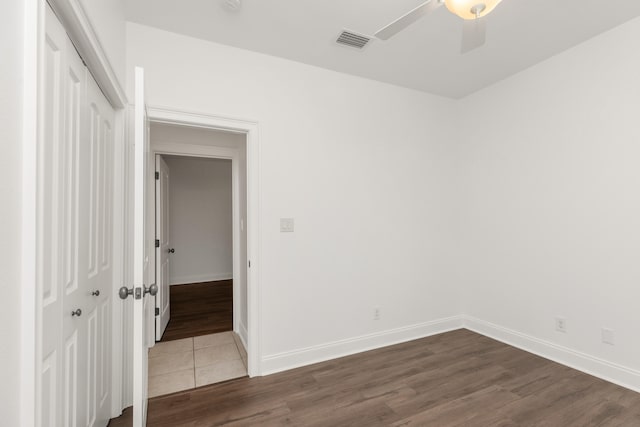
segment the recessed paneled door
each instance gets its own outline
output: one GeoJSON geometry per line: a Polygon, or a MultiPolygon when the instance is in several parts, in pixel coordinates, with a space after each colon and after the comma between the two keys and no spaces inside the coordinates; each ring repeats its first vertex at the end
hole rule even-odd
{"type": "Polygon", "coordinates": [[[112,183],[114,133],[113,128],[114,112],[93,80],[54,13],[47,6],[42,56],[40,100],[42,104],[38,147],[37,234],[38,334],[40,341],[38,347],[37,403],[36,414],[38,426],[103,427],[108,423],[110,406],[111,325],[112,253],[112,183]]]}
{"type": "Polygon", "coordinates": [[[111,367],[111,314],[112,292],[113,177],[114,111],[89,73],[87,79],[88,133],[85,146],[88,169],[84,182],[85,188],[82,199],[88,226],[87,231],[88,240],[86,280],[86,294],[90,296],[87,306],[87,372],[86,376],[87,392],[87,426],[103,426],[108,423],[111,367]]]}

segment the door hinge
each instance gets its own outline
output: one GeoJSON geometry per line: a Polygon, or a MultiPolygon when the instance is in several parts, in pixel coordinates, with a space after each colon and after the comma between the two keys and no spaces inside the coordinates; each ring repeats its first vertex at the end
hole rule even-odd
{"type": "Polygon", "coordinates": [[[155,179],[158,180],[159,180],[160,176],[159,172],[157,170],[155,173],[155,179]]]}
{"type": "Polygon", "coordinates": [[[155,241],[155,247],[158,248],[160,247],[160,242],[157,238],[155,241]]]}
{"type": "Polygon", "coordinates": [[[251,262],[252,261],[248,260],[248,268],[252,267],[251,266],[251,262]]]}
{"type": "Polygon", "coordinates": [[[159,316],[160,315],[160,311],[159,307],[156,307],[155,310],[155,316],[159,316]]]}

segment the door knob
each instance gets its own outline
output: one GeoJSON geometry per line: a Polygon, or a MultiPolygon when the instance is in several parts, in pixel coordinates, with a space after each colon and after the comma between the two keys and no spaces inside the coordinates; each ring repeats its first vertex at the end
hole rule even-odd
{"type": "Polygon", "coordinates": [[[158,286],[156,284],[152,284],[148,289],[145,285],[144,290],[145,296],[147,293],[153,296],[157,295],[158,290],[158,286]]]}
{"type": "Polygon", "coordinates": [[[125,286],[124,286],[119,289],[119,297],[124,300],[130,295],[133,295],[133,288],[130,289],[125,286]]]}
{"type": "Polygon", "coordinates": [[[98,296],[100,295],[100,291],[98,290],[96,290],[92,292],[91,295],[94,296],[98,296]]]}
{"type": "Polygon", "coordinates": [[[77,310],[71,312],[72,317],[75,316],[79,316],[77,317],[81,316],[82,312],[81,309],[77,308],[79,309],[75,309],[77,310]]]}
{"type": "Polygon", "coordinates": [[[169,250],[168,248],[168,252],[172,254],[175,253],[175,249],[174,248],[170,248],[169,250]]]}

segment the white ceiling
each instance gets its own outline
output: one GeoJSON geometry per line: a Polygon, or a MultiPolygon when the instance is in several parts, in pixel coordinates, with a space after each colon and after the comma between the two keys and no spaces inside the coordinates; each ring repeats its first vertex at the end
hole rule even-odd
{"type": "Polygon", "coordinates": [[[177,33],[289,59],[325,68],[454,98],[459,98],[476,91],[640,15],[640,0],[504,0],[488,17],[487,44],[481,48],[464,55],[459,54],[462,25],[462,20],[442,6],[433,14],[424,18],[386,42],[375,40],[361,51],[337,45],[334,41],[343,28],[369,35],[423,2],[423,0],[243,0],[242,10],[234,13],[221,7],[222,0],[126,0],[128,20],[177,33]]]}

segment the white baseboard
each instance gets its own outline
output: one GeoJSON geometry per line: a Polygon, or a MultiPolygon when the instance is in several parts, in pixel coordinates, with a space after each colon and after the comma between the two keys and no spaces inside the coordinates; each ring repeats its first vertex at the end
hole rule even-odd
{"type": "Polygon", "coordinates": [[[522,333],[469,316],[462,316],[464,327],[469,330],[486,336],[523,350],[594,376],[640,393],[640,371],[600,359],[593,356],[522,333]]]}
{"type": "Polygon", "coordinates": [[[242,343],[245,349],[246,352],[248,348],[247,344],[248,340],[248,334],[246,326],[241,322],[237,322],[239,327],[237,332],[236,330],[237,335],[239,336],[242,343]]]}
{"type": "Polygon", "coordinates": [[[413,340],[462,328],[462,316],[454,316],[428,322],[346,339],[286,352],[266,356],[262,358],[261,365],[262,375],[266,375],[337,358],[413,340]]]}
{"type": "Polygon", "coordinates": [[[230,280],[234,277],[232,273],[215,273],[211,274],[199,275],[184,276],[172,278],[170,284],[171,286],[176,285],[189,284],[213,281],[230,280]]]}
{"type": "MultiPolygon", "coordinates": [[[[640,393],[640,371],[614,363],[510,329],[471,316],[461,315],[376,333],[286,352],[266,356],[262,358],[261,369],[262,375],[267,375],[362,352],[388,346],[458,329],[464,328],[512,346],[613,383],[640,393]]],[[[246,348],[246,328],[242,331],[242,325],[240,335],[246,348]]]]}
{"type": "Polygon", "coordinates": [[[238,329],[236,332],[240,338],[240,342],[241,340],[245,350],[247,349],[247,338],[249,335],[247,332],[247,327],[240,322],[238,322],[238,329]]]}

